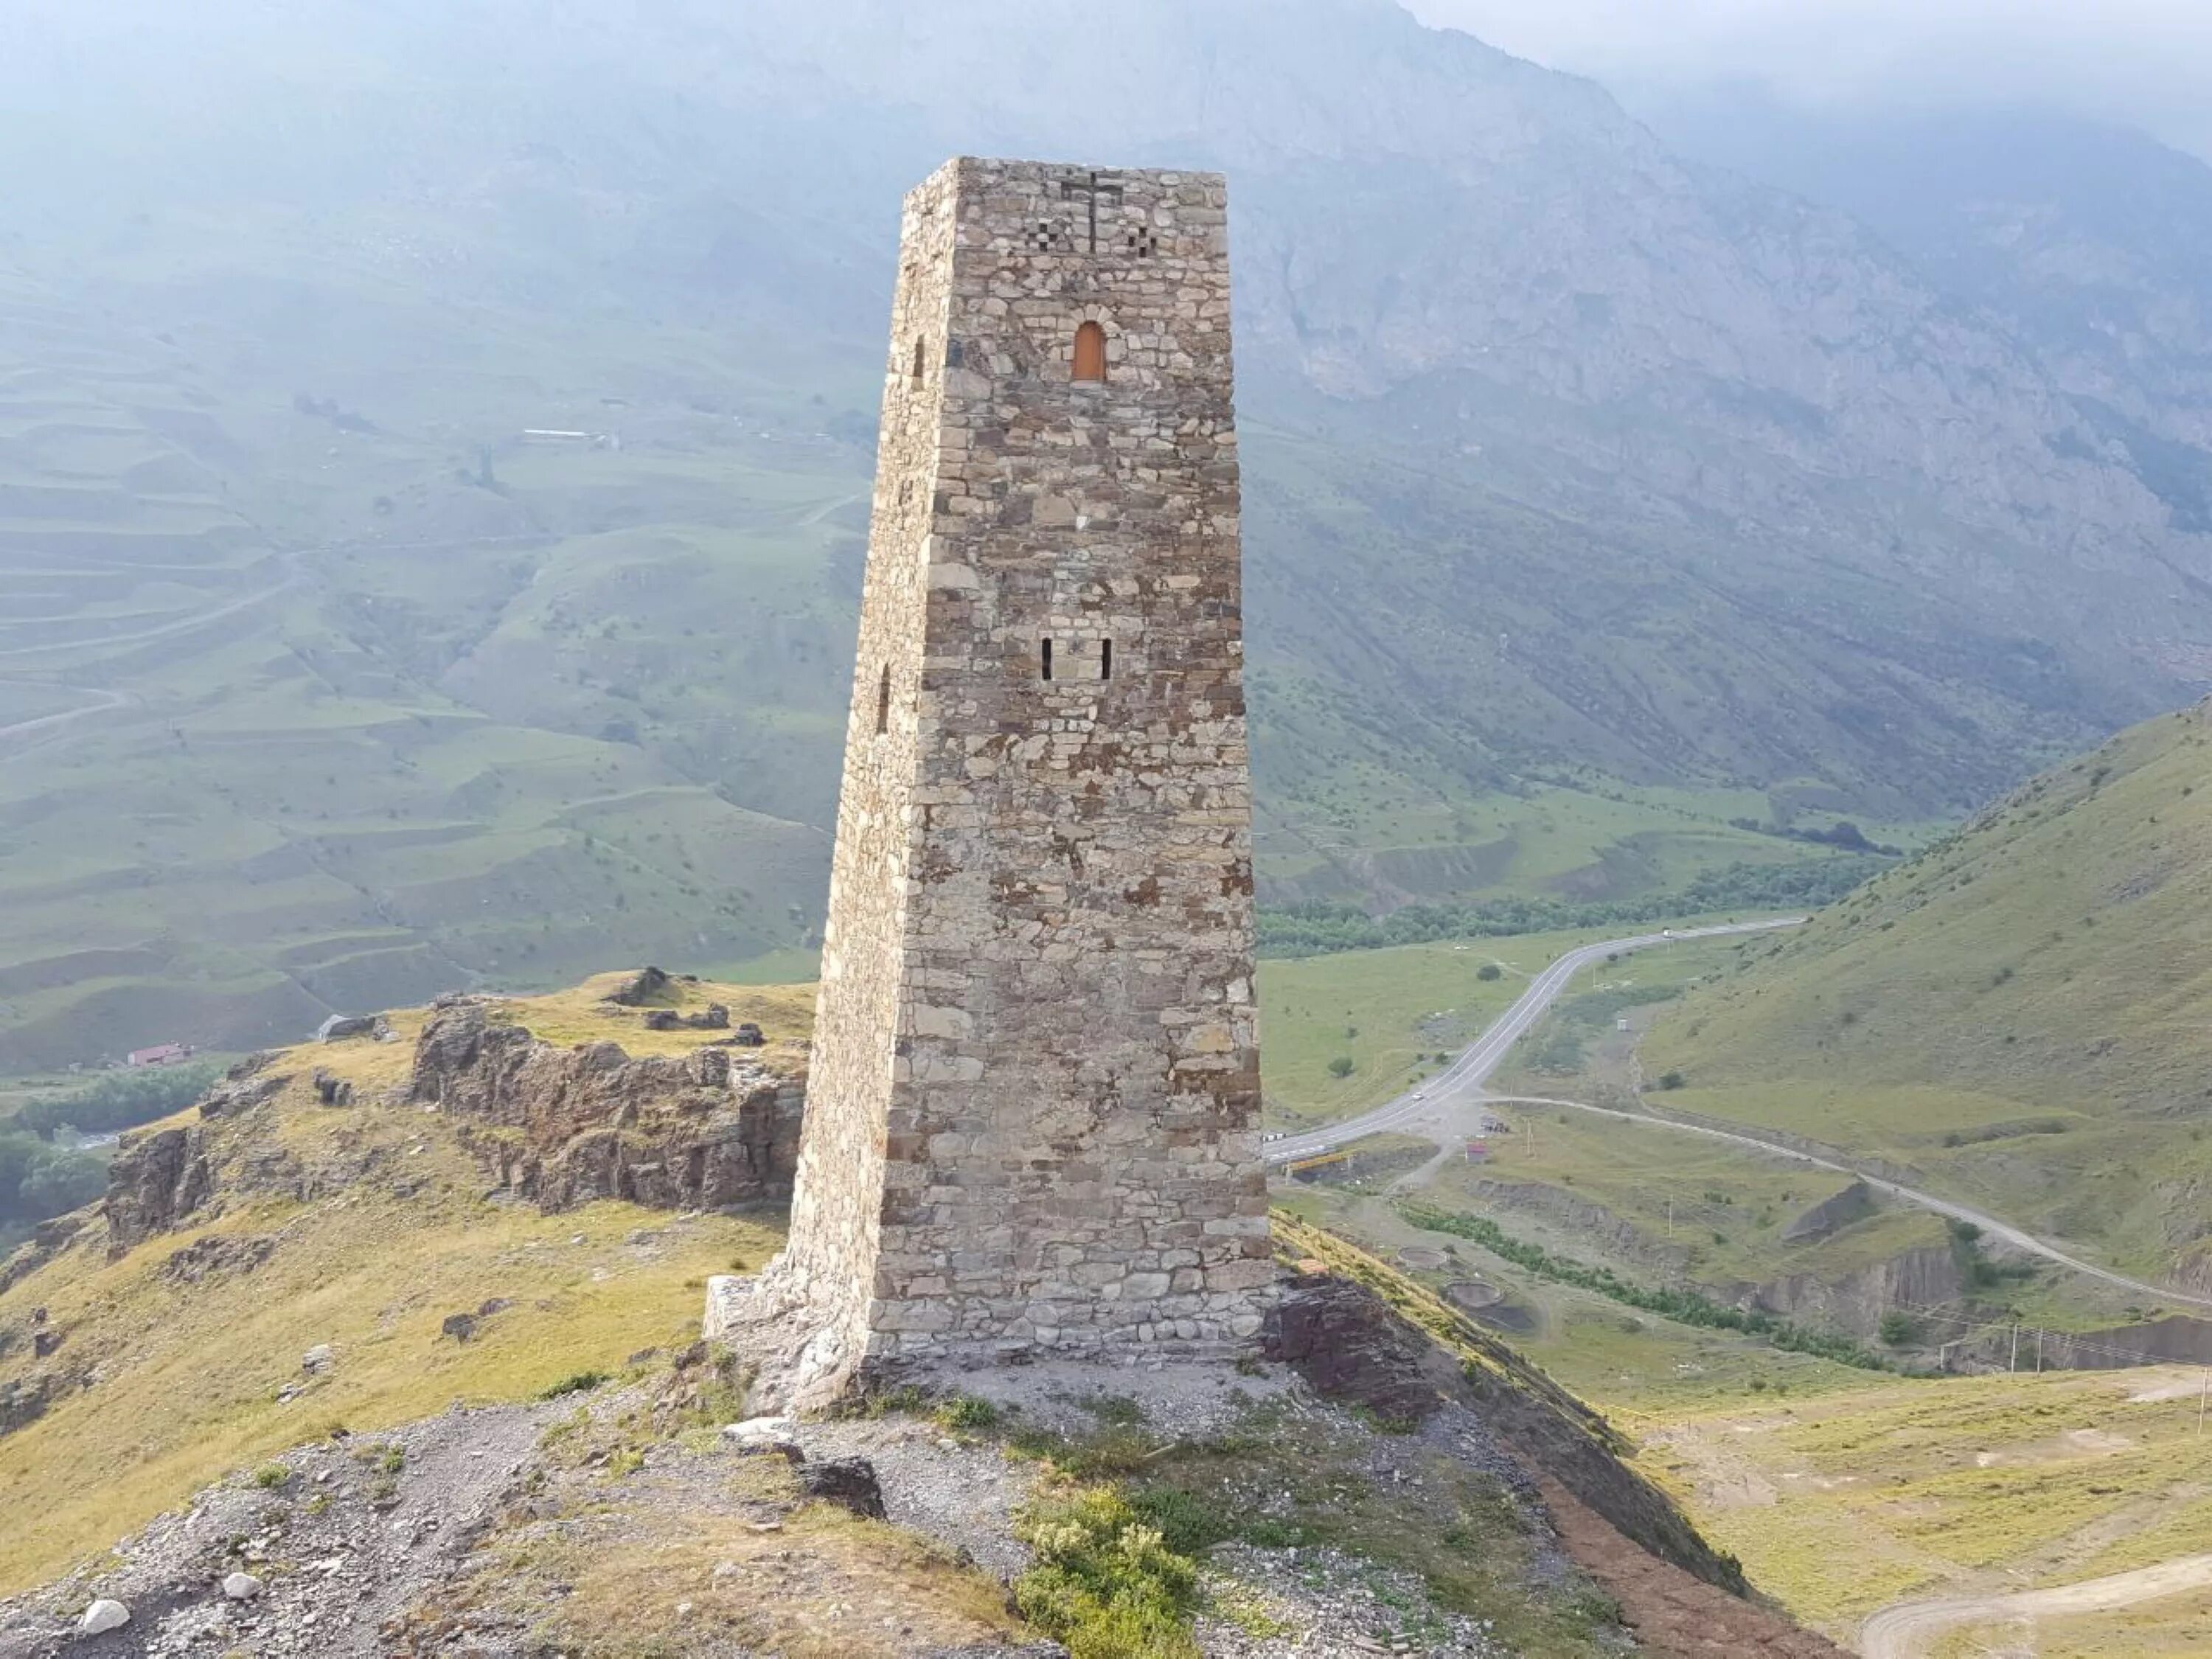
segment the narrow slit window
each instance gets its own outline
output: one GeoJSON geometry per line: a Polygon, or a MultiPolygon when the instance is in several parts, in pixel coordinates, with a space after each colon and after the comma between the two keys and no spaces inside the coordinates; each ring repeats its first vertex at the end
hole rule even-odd
{"type": "Polygon", "coordinates": [[[926,348],[924,340],[917,337],[914,343],[910,374],[912,384],[918,388],[923,385],[926,378],[926,348]]]}
{"type": "Polygon", "coordinates": [[[1107,378],[1107,338],[1103,326],[1096,320],[1088,320],[1079,326],[1075,336],[1072,378],[1078,382],[1103,383],[1107,378]]]}
{"type": "Polygon", "coordinates": [[[888,732],[890,696],[890,670],[886,664],[881,671],[877,695],[875,731],[879,735],[888,732]]]}
{"type": "Polygon", "coordinates": [[[1042,678],[1046,682],[1052,682],[1054,676],[1054,647],[1052,639],[1047,638],[1042,641],[1041,650],[1042,678]]]}
{"type": "Polygon", "coordinates": [[[1110,638],[1101,641],[1101,681],[1111,680],[1113,672],[1113,642],[1110,638]]]}

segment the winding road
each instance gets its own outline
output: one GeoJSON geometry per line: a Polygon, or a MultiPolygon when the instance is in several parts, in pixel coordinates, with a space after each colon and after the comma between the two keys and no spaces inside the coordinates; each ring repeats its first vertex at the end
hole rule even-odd
{"type": "Polygon", "coordinates": [[[2013,1620],[2115,1611],[2146,1601],[2212,1584],[2212,1555],[2196,1555],[2105,1577],[2051,1588],[1994,1595],[1956,1596],[1895,1604],[1870,1615],[1861,1627],[1857,1646],[1863,1659],[1923,1659],[1944,1634],[1959,1627],[2007,1622],[2013,1620]]]}
{"type": "Polygon", "coordinates": [[[1911,1206],[1972,1224],[1990,1237],[2115,1287],[2199,1308],[2212,1309],[2212,1297],[2133,1278],[2102,1268],[1985,1212],[1879,1176],[1840,1160],[1815,1154],[1747,1132],[1735,1132],[1649,1114],[1542,1097],[1489,1096],[1498,1102],[1561,1108],[1736,1144],[1772,1156],[1844,1175],[1864,1182],[1870,1188],[1911,1206]]]}
{"type": "Polygon", "coordinates": [[[44,716],[0,726],[0,739],[32,735],[57,729],[87,716],[126,705],[131,699],[113,690],[97,690],[87,688],[40,686],[41,690],[71,690],[95,700],[85,705],[44,716]]]}
{"type": "Polygon", "coordinates": [[[2102,1268],[1992,1215],[1862,1170],[1838,1158],[1823,1156],[1759,1134],[1565,1099],[1492,1094],[1484,1086],[1515,1043],[1540,1019],[1582,968],[1607,957],[1669,942],[1770,931],[1802,925],[1804,917],[1653,933],[1594,943],[1570,951],[1544,969],[1503,1015],[1437,1077],[1358,1117],[1265,1144],[1265,1161],[1277,1165],[1325,1154],[1370,1135],[1394,1129],[1432,1128],[1448,1114],[1487,1102],[1559,1108],[1718,1140],[1856,1179],[1896,1200],[1978,1227],[1985,1236],[2102,1283],[2164,1301],[2212,1310],[2212,1298],[2102,1268]]]}
{"type": "Polygon", "coordinates": [[[1441,1074],[1357,1118],[1267,1143],[1263,1154],[1269,1164],[1282,1163],[1322,1155],[1369,1135],[1413,1123],[1452,1105],[1474,1103],[1486,1097],[1480,1091],[1516,1041],[1537,1023],[1581,969],[1611,957],[1676,941],[1765,932],[1803,925],[1803,917],[1668,931],[1593,943],[1571,950],[1546,968],[1497,1021],[1441,1074]]]}

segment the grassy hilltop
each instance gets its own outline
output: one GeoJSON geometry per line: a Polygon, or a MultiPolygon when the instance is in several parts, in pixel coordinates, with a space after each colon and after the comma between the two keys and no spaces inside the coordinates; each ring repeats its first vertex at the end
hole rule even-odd
{"type": "Polygon", "coordinates": [[[2202,1200],[2212,1161],[2212,704],[2145,723],[2026,787],[1960,832],[1774,943],[1749,947],[1735,969],[1668,1011],[1643,1048],[1647,1074],[1682,1073],[1670,1105],[1795,1133],[1920,1169],[1930,1180],[2023,1225],[2075,1241],[2135,1273],[2212,1285],[2212,1224],[2202,1200]]]}

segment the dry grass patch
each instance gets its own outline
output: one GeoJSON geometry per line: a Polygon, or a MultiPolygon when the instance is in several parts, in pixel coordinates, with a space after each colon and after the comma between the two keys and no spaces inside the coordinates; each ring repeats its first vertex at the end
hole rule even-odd
{"type": "Polygon", "coordinates": [[[399,1109],[295,1104],[289,1096],[276,1107],[274,1139],[300,1162],[301,1188],[327,1197],[243,1204],[210,1225],[156,1238],[110,1262],[100,1231],[0,1297],[0,1328],[25,1329],[36,1306],[64,1341],[51,1359],[35,1361],[26,1341],[0,1358],[0,1384],[46,1370],[98,1376],[97,1386],[64,1395],[42,1418],[0,1441],[0,1593],[43,1580],[217,1478],[339,1425],[376,1431],[465,1403],[521,1401],[580,1370],[619,1370],[633,1352],[688,1343],[696,1333],[703,1279],[739,1259],[756,1262],[779,1246],[777,1233],[756,1223],[709,1216],[684,1220],[613,1202],[559,1216],[478,1198],[483,1179],[440,1118],[399,1109]],[[198,1240],[235,1234],[274,1239],[276,1248],[258,1267],[179,1284],[161,1273],[172,1255],[198,1240]],[[465,1343],[441,1334],[445,1317],[497,1302],[465,1343]],[[316,1376],[302,1371],[304,1351],[327,1343],[336,1363],[316,1376]]]}

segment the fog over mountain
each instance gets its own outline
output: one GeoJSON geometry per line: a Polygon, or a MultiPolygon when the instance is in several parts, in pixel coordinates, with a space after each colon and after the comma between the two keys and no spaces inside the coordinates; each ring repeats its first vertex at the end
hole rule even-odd
{"type": "Polygon", "coordinates": [[[2188,162],[2164,204],[2128,217],[2087,180],[2033,260],[2020,236],[1967,210],[1969,159],[1901,193],[1869,159],[1850,190],[1773,161],[1764,181],[1677,152],[1596,85],[1421,24],[1387,0],[1130,0],[1120,4],[670,0],[632,11],[513,0],[199,9],[30,0],[0,61],[7,229],[0,234],[0,743],[11,750],[0,793],[0,994],[21,1004],[9,1058],[64,1056],[89,995],[159,1036],[199,1020],[235,1035],[489,975],[547,976],[656,952],[726,962],[805,939],[819,908],[899,193],[950,152],[1225,167],[1233,178],[1262,879],[1272,899],[1630,896],[1770,850],[1729,822],[1819,808],[1896,821],[1957,812],[2053,757],[2212,683],[2212,585],[2188,162]],[[2097,259],[2125,266],[2131,336],[2068,273],[2097,259]],[[549,450],[526,428],[599,434],[599,447],[549,450]]]}

